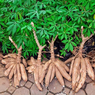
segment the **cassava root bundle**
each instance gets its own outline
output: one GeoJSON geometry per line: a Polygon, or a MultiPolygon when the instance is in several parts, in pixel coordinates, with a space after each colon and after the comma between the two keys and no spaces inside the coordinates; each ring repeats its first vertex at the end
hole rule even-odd
{"type": "MultiPolygon", "coordinates": [[[[34,29],[33,28],[33,32],[35,40],[39,49],[38,56],[37,60],[32,57],[31,57],[30,61],[29,59],[27,63],[29,63],[27,64],[31,66],[27,67],[28,72],[30,73],[34,73],[34,77],[35,83],[38,89],[41,90],[42,90],[42,86],[40,85],[43,85],[43,81],[42,80],[40,84],[39,79],[41,78],[43,65],[42,65],[41,61],[41,57],[42,51],[45,46],[46,45],[42,46],[40,45],[38,40],[34,29]]],[[[34,23],[32,21],[31,23],[32,27],[34,27],[34,23]]]]}
{"type": "MultiPolygon", "coordinates": [[[[45,77],[45,86],[47,87],[49,84],[53,79],[55,75],[56,75],[56,76],[58,80],[61,84],[64,88],[64,82],[63,78],[64,76],[67,80],[71,81],[71,77],[70,76],[67,72],[69,72],[69,68],[61,61],[59,59],[55,59],[54,52],[54,41],[56,40],[57,36],[56,37],[53,41],[53,38],[51,43],[49,42],[50,43],[51,53],[51,59],[44,64],[41,63],[41,59],[42,49],[46,46],[42,46],[40,45],[38,40],[34,29],[33,30],[34,37],[39,48],[38,56],[37,60],[32,57],[31,58],[27,63],[29,63],[27,64],[31,66],[27,67],[28,72],[31,73],[31,72],[35,74],[34,75],[35,83],[39,90],[42,90],[42,86],[40,85],[43,85],[43,81],[45,77]]],[[[31,23],[32,27],[34,27],[34,23],[32,21],[31,23]]],[[[66,62],[66,63],[72,60],[72,58],[67,61],[66,62]]]]}
{"type": "Polygon", "coordinates": [[[65,86],[63,77],[67,79],[69,81],[71,81],[71,77],[70,76],[67,72],[69,72],[69,68],[66,66],[66,62],[67,64],[69,62],[73,59],[71,58],[68,60],[64,62],[63,62],[57,58],[55,58],[54,51],[54,43],[57,37],[57,35],[54,40],[53,37],[51,43],[48,41],[50,45],[50,49],[51,57],[49,61],[45,63],[45,64],[42,69],[43,73],[42,71],[41,78],[39,80],[40,84],[42,82],[45,77],[45,86],[48,87],[50,82],[52,81],[55,76],[56,76],[56,77],[61,85],[64,87],[65,86]]]}
{"type": "Polygon", "coordinates": [[[10,42],[11,41],[18,51],[18,54],[14,53],[12,53],[14,54],[10,53],[7,55],[3,56],[3,58],[1,62],[3,64],[4,64],[6,69],[4,73],[6,77],[7,76],[8,76],[10,80],[14,75],[14,84],[15,88],[17,86],[19,86],[19,81],[20,83],[21,78],[25,81],[27,81],[27,76],[25,68],[26,66],[27,68],[27,64],[25,59],[23,58],[21,61],[21,52],[22,48],[21,45],[18,49],[17,46],[14,41],[13,41],[11,37],[9,37],[10,42]]]}
{"type": "Polygon", "coordinates": [[[42,91],[42,89],[44,78],[45,80],[45,86],[48,87],[50,82],[52,81],[55,76],[59,82],[64,88],[65,85],[63,77],[64,78],[68,80],[68,81],[72,81],[72,90],[75,90],[73,91],[78,92],[81,87],[82,87],[85,82],[86,78],[86,71],[88,75],[93,81],[95,79],[94,74],[94,72],[92,66],[95,67],[95,64],[91,65],[90,62],[89,58],[87,58],[87,56],[83,54],[83,49],[85,42],[93,36],[93,34],[89,37],[84,37],[83,32],[83,26],[81,27],[81,31],[82,43],[81,43],[79,48],[77,52],[76,51],[73,51],[73,53],[75,56],[70,58],[64,62],[63,62],[57,58],[55,58],[54,49],[54,43],[57,38],[57,35],[54,40],[53,37],[51,42],[48,41],[48,42],[50,46],[50,50],[51,56],[50,60],[49,60],[44,64],[42,64],[41,59],[41,57],[42,51],[45,46],[41,46],[37,38],[34,28],[34,24],[32,21],[31,24],[33,28],[33,32],[35,40],[39,49],[38,55],[37,59],[34,59],[32,56],[31,59],[26,62],[26,61],[21,55],[21,53],[22,47],[17,48],[17,46],[14,42],[10,36],[9,39],[11,41],[18,51],[18,54],[14,53],[8,53],[10,54],[3,56],[4,55],[0,54],[0,59],[2,64],[5,64],[5,69],[6,67],[5,73],[4,71],[5,76],[8,76],[10,80],[14,75],[14,84],[15,86],[19,86],[19,81],[20,83],[21,78],[25,81],[27,81],[27,77],[26,70],[27,69],[29,73],[33,73],[34,75],[34,77],[35,83],[38,89],[42,91]],[[70,69],[69,68],[66,64],[68,63],[71,62],[70,69]],[[29,66],[27,67],[27,62],[29,66]],[[25,69],[26,66],[27,68],[25,69]]]}
{"type": "Polygon", "coordinates": [[[85,56],[87,55],[83,56],[82,51],[83,53],[83,49],[85,42],[93,36],[93,34],[89,37],[84,37],[83,32],[83,26],[81,27],[81,31],[82,43],[80,45],[79,50],[77,54],[74,55],[76,56],[72,59],[71,63],[70,70],[69,74],[72,75],[72,90],[75,90],[73,91],[78,92],[81,87],[82,87],[85,82],[86,78],[86,71],[88,75],[93,81],[94,79],[94,72],[92,67],[90,63],[90,60],[86,57],[85,56]]]}

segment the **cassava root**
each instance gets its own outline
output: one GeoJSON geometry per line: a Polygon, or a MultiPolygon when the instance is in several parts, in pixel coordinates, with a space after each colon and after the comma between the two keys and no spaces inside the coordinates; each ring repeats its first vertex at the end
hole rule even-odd
{"type": "MultiPolygon", "coordinates": [[[[78,92],[85,82],[86,78],[86,71],[88,75],[93,81],[95,79],[94,74],[94,72],[92,66],[95,67],[95,64],[91,65],[89,60],[85,54],[86,57],[84,57],[82,53],[83,53],[83,49],[85,42],[93,36],[93,34],[89,37],[84,37],[83,32],[83,27],[82,25],[81,30],[82,43],[81,43],[79,48],[77,49],[78,53],[76,51],[72,52],[75,56],[70,58],[64,62],[63,62],[57,58],[55,58],[54,49],[54,43],[57,38],[57,35],[54,40],[53,37],[51,42],[48,41],[48,42],[50,46],[50,50],[51,56],[50,60],[49,60],[44,64],[42,64],[41,59],[41,57],[42,51],[45,46],[41,46],[37,38],[34,28],[33,29],[33,32],[35,40],[39,49],[38,55],[37,59],[34,59],[32,56],[31,59],[26,62],[26,60],[21,56],[21,52],[22,48],[20,45],[19,49],[16,44],[14,42],[10,36],[9,39],[11,41],[18,51],[18,54],[14,53],[8,53],[10,54],[3,56],[4,55],[0,54],[0,60],[2,64],[4,64],[6,69],[4,73],[6,77],[7,76],[8,76],[10,80],[14,75],[14,84],[15,86],[19,86],[19,81],[20,83],[21,78],[25,81],[27,81],[27,77],[26,70],[27,69],[29,73],[33,73],[34,75],[34,77],[35,83],[37,87],[41,92],[42,90],[42,89],[44,78],[45,80],[45,86],[48,87],[50,83],[51,81],[52,83],[53,78],[56,76],[57,79],[62,86],[65,87],[64,78],[68,80],[68,81],[72,81],[72,90],[75,90],[73,91],[78,92]],[[71,62],[70,69],[69,68],[66,64],[68,63],[71,62]],[[29,65],[28,67],[26,66],[29,65]],[[27,67],[26,69],[24,68],[27,67]]],[[[33,27],[34,27],[34,23],[32,22],[31,21],[32,28],[33,27]]]]}
{"type": "MultiPolygon", "coordinates": [[[[90,63],[90,61],[86,56],[85,59],[82,55],[84,54],[82,54],[84,45],[86,41],[92,37],[93,35],[92,33],[90,37],[84,37],[83,32],[83,26],[82,25],[81,30],[82,44],[81,42],[80,46],[77,54],[75,51],[73,53],[75,56],[71,62],[70,70],[69,74],[72,75],[72,90],[75,90],[73,91],[78,92],[85,82],[86,78],[86,71],[88,75],[93,81],[95,79],[94,74],[93,68],[92,67],[90,63]]],[[[95,31],[94,32],[95,34],[95,31]]]]}
{"type": "MultiPolygon", "coordinates": [[[[66,65],[66,63],[70,62],[73,58],[70,59],[65,62],[65,63],[60,60],[55,58],[54,53],[54,41],[55,41],[57,37],[56,35],[55,39],[52,38],[51,44],[49,41],[50,46],[50,50],[51,56],[50,60],[48,61],[44,64],[41,63],[41,57],[42,49],[46,46],[42,46],[40,45],[38,40],[34,29],[33,30],[34,38],[35,38],[37,45],[39,49],[38,56],[37,60],[32,57],[31,58],[27,63],[28,63],[29,67],[27,67],[28,72],[30,73],[34,73],[34,75],[35,83],[39,90],[42,90],[42,86],[40,85],[43,85],[43,81],[45,77],[45,86],[48,87],[49,83],[52,81],[55,76],[56,76],[60,84],[64,87],[65,85],[64,86],[64,81],[63,77],[70,81],[71,81],[71,77],[70,76],[67,72],[69,72],[69,69],[66,65]]],[[[34,27],[34,23],[32,21],[31,23],[32,27],[34,27]]]]}
{"type": "MultiPolygon", "coordinates": [[[[38,89],[41,90],[42,90],[43,82],[44,81],[39,82],[39,81],[42,76],[43,69],[42,71],[43,66],[41,61],[41,57],[42,51],[45,46],[46,45],[42,46],[41,46],[37,38],[35,30],[33,28],[33,32],[35,40],[39,49],[38,56],[37,60],[32,57],[31,57],[30,61],[29,59],[27,63],[29,64],[27,65],[31,65],[25,69],[27,69],[29,73],[34,73],[34,77],[35,83],[38,89]],[[42,86],[41,87],[41,85],[42,85],[42,86]]],[[[31,23],[32,27],[34,27],[34,23],[32,21],[31,23]]]]}
{"type": "Polygon", "coordinates": [[[42,70],[43,70],[41,79],[38,81],[41,83],[45,77],[45,86],[48,87],[50,82],[52,81],[55,76],[56,76],[56,77],[61,85],[64,87],[65,87],[64,81],[63,77],[67,79],[69,81],[71,81],[71,77],[70,76],[67,72],[69,72],[69,69],[66,65],[66,63],[70,62],[73,58],[70,59],[65,62],[65,63],[60,60],[57,58],[55,58],[54,51],[54,43],[57,37],[57,35],[54,40],[53,37],[51,43],[48,41],[50,45],[50,49],[51,57],[49,61],[47,62],[46,63],[43,67],[42,70]]]}
{"type": "Polygon", "coordinates": [[[22,48],[21,45],[18,49],[17,46],[14,41],[13,41],[11,37],[9,37],[10,42],[11,41],[18,51],[18,54],[14,53],[13,54],[11,53],[8,54],[2,57],[4,58],[1,60],[2,65],[3,64],[5,64],[5,69],[6,67],[5,73],[4,71],[5,76],[8,76],[10,80],[14,75],[14,84],[15,88],[17,86],[19,86],[19,81],[20,83],[21,78],[25,81],[27,81],[27,76],[25,67],[27,67],[27,64],[25,59],[23,58],[21,61],[21,52],[22,48]]]}

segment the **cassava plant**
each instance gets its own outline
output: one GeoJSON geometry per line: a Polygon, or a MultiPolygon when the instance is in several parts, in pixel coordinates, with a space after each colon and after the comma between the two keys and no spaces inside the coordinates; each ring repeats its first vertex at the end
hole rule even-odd
{"type": "Polygon", "coordinates": [[[2,59],[1,63],[4,64],[6,69],[4,73],[6,77],[7,76],[8,76],[10,80],[14,75],[14,86],[19,86],[19,81],[20,83],[21,78],[25,81],[27,81],[27,76],[26,72],[25,67],[27,67],[27,65],[26,61],[21,55],[22,51],[21,53],[22,47],[21,45],[19,48],[18,48],[14,41],[13,41],[11,37],[9,37],[9,41],[10,39],[11,43],[13,43],[13,44],[17,50],[18,52],[18,54],[14,53],[10,53],[2,57],[4,58],[2,59]]]}
{"type": "MultiPolygon", "coordinates": [[[[41,61],[41,57],[42,51],[45,46],[46,45],[42,46],[41,46],[37,38],[35,30],[33,28],[33,32],[35,40],[39,49],[37,60],[32,57],[31,57],[30,61],[29,59],[27,63],[29,63],[27,64],[31,66],[27,67],[28,72],[30,73],[34,73],[34,77],[35,83],[39,90],[42,90],[41,84],[43,85],[43,81],[41,81],[41,83],[39,81],[41,77],[42,73],[42,69],[43,67],[41,61]]],[[[35,23],[31,22],[32,27],[34,28],[34,24],[35,23]]]]}
{"type": "Polygon", "coordinates": [[[50,45],[50,49],[51,57],[49,61],[45,63],[45,64],[42,69],[43,73],[42,71],[41,77],[39,81],[41,83],[43,80],[45,76],[45,86],[48,87],[50,82],[52,81],[55,76],[56,76],[56,77],[61,85],[64,87],[65,86],[63,77],[69,81],[71,81],[71,77],[70,76],[67,72],[69,72],[69,69],[66,65],[66,63],[70,62],[72,59],[71,57],[70,59],[65,61],[66,62],[63,62],[57,58],[55,58],[54,49],[54,43],[57,37],[57,35],[54,40],[53,37],[51,42],[48,41],[50,45]]]}
{"type": "Polygon", "coordinates": [[[90,63],[90,61],[85,54],[85,57],[83,54],[83,49],[85,42],[91,38],[94,34],[92,34],[88,37],[84,37],[83,32],[83,25],[81,28],[81,33],[82,41],[79,48],[78,53],[75,53],[73,52],[75,55],[72,60],[71,63],[70,70],[69,74],[72,75],[72,90],[75,90],[73,91],[78,92],[85,82],[86,78],[86,71],[88,75],[93,81],[95,79],[94,74],[93,68],[92,67],[90,63]]]}
{"type": "Polygon", "coordinates": [[[31,22],[32,28],[33,26],[33,31],[34,37],[36,41],[37,45],[39,49],[38,56],[37,60],[32,57],[31,58],[27,63],[28,63],[29,67],[27,67],[28,72],[30,73],[34,73],[34,75],[35,83],[39,90],[42,90],[41,83],[43,86],[43,81],[45,77],[45,86],[47,87],[49,84],[53,79],[56,73],[56,77],[57,77],[59,82],[60,82],[63,87],[64,87],[64,82],[63,78],[64,76],[67,80],[71,81],[71,77],[70,76],[67,72],[69,72],[69,68],[65,65],[67,62],[71,61],[72,58],[68,60],[64,63],[58,59],[55,58],[54,53],[54,43],[57,37],[57,35],[54,40],[52,37],[52,42],[50,43],[49,41],[51,52],[50,50],[51,54],[51,59],[44,64],[41,64],[41,58],[42,50],[45,46],[46,45],[42,46],[40,45],[38,40],[34,29],[35,27],[34,28],[34,24],[35,23],[31,22]],[[55,62],[56,60],[56,64],[55,62]]]}

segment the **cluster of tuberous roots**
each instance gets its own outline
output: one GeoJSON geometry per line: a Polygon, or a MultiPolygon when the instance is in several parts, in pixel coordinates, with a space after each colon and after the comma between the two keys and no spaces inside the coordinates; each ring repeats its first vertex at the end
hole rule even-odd
{"type": "MultiPolygon", "coordinates": [[[[54,52],[54,41],[55,41],[57,37],[56,35],[55,39],[52,39],[51,44],[49,41],[50,46],[50,50],[51,56],[50,60],[48,61],[44,64],[41,63],[41,55],[42,51],[41,53],[42,49],[46,46],[41,46],[38,41],[36,35],[35,31],[34,30],[33,28],[34,37],[39,48],[38,57],[36,61],[32,56],[31,59],[27,61],[28,65],[31,65],[25,69],[27,69],[30,74],[31,72],[35,74],[34,75],[35,83],[39,90],[42,90],[43,83],[44,77],[45,79],[45,86],[48,87],[49,83],[52,81],[55,76],[56,76],[56,77],[62,86],[64,87],[64,82],[63,77],[70,81],[71,81],[71,77],[70,76],[67,72],[69,72],[69,68],[65,65],[65,63],[69,62],[67,61],[64,63],[60,60],[56,58],[55,59],[54,52]]],[[[32,23],[31,24],[34,28],[34,24],[32,23]]],[[[71,60],[72,59],[68,60],[71,61],[71,60]]]]}
{"type": "MultiPolygon", "coordinates": [[[[48,42],[50,46],[50,52],[51,56],[50,60],[49,60],[44,64],[42,64],[41,59],[41,57],[42,51],[45,46],[46,45],[42,46],[40,45],[35,32],[34,28],[33,29],[33,32],[35,40],[39,49],[38,56],[37,60],[36,58],[35,60],[32,56],[31,59],[26,62],[26,61],[21,55],[21,53],[22,47],[17,48],[17,46],[11,38],[10,36],[9,39],[11,41],[18,51],[18,54],[9,54],[4,56],[0,55],[1,63],[4,64],[5,64],[6,69],[5,74],[7,77],[8,75],[10,80],[14,75],[14,85],[17,86],[18,86],[21,79],[21,76],[24,81],[27,81],[27,76],[26,71],[27,69],[29,73],[33,73],[34,75],[35,85],[36,83],[37,88],[41,91],[44,86],[43,83],[45,78],[45,86],[48,87],[50,82],[52,81],[55,76],[59,82],[63,87],[65,86],[63,77],[64,78],[67,79],[67,80],[72,82],[72,90],[75,90],[73,91],[78,92],[81,87],[82,87],[85,82],[86,78],[86,72],[93,81],[95,79],[94,74],[94,72],[91,64],[89,59],[86,55],[82,54],[84,45],[86,41],[92,37],[93,35],[93,34],[89,37],[84,37],[83,34],[83,25],[81,28],[81,32],[82,42],[79,48],[78,53],[74,52],[76,51],[73,52],[74,55],[75,56],[70,58],[64,62],[55,57],[54,52],[54,43],[57,37],[57,35],[54,40],[53,37],[51,42],[48,41],[48,42]],[[70,69],[69,68],[66,64],[68,63],[71,62],[70,69]],[[25,71],[25,67],[27,67],[26,69],[25,71]],[[27,66],[28,63],[28,68],[27,66]]],[[[31,22],[32,27],[35,27],[34,26],[34,24],[35,23],[31,22]]],[[[93,66],[94,68],[94,65],[93,66]]]]}
{"type": "Polygon", "coordinates": [[[15,88],[17,85],[18,87],[21,79],[21,78],[25,81],[27,81],[27,76],[26,72],[25,67],[27,67],[27,65],[26,61],[22,56],[22,61],[21,58],[21,52],[22,48],[21,45],[18,49],[17,46],[11,38],[10,36],[9,39],[11,41],[18,51],[18,54],[14,53],[13,54],[11,53],[7,54],[9,55],[2,56],[2,58],[1,63],[4,64],[5,64],[6,71],[5,69],[4,75],[9,77],[10,80],[13,76],[14,78],[14,84],[15,88]]]}
{"type": "Polygon", "coordinates": [[[84,45],[86,41],[92,37],[93,35],[93,34],[89,37],[84,37],[83,32],[83,26],[81,27],[81,31],[82,43],[80,45],[78,53],[76,53],[71,62],[70,69],[70,70],[69,74],[72,75],[72,90],[75,90],[73,91],[78,92],[85,82],[86,78],[86,74],[88,74],[89,77],[93,80],[95,80],[94,73],[92,66],[90,62],[89,58],[87,58],[87,56],[82,54],[84,45]]]}
{"type": "MultiPolygon", "coordinates": [[[[64,87],[65,86],[64,84],[64,80],[63,78],[67,79],[68,81],[72,81],[72,90],[75,90],[73,91],[78,92],[81,87],[82,87],[85,82],[86,78],[86,71],[87,73],[92,80],[94,80],[95,79],[94,76],[94,72],[92,66],[91,66],[89,58],[86,57],[86,55],[82,54],[84,45],[86,41],[92,37],[93,35],[93,34],[89,37],[84,37],[83,34],[83,25],[81,28],[81,32],[82,42],[79,48],[78,54],[77,52],[75,55],[75,56],[70,58],[64,62],[63,62],[57,58],[55,58],[54,53],[54,43],[57,37],[57,35],[54,40],[53,37],[51,42],[48,41],[50,45],[50,50],[51,56],[50,60],[45,63],[46,64],[41,64],[41,51],[43,48],[40,50],[40,46],[41,47],[43,46],[38,45],[39,49],[38,58],[36,61],[35,59],[31,57],[31,58],[28,62],[29,67],[27,67],[28,72],[34,72],[34,76],[35,82],[39,90],[42,90],[43,81],[45,78],[45,86],[48,87],[50,82],[52,81],[55,76],[56,76],[56,77],[61,85],[64,87]],[[68,68],[66,64],[68,63],[71,62],[70,69],[68,68]]],[[[39,44],[39,43],[36,36],[34,29],[33,30],[35,39],[37,44],[39,44]]],[[[34,28],[34,24],[32,23],[31,24],[34,28]]]]}

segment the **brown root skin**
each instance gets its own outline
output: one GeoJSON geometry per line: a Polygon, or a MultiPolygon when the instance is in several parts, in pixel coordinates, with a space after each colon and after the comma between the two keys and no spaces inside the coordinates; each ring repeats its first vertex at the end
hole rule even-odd
{"type": "Polygon", "coordinates": [[[34,73],[34,75],[35,83],[38,89],[42,91],[42,89],[41,85],[43,85],[43,79],[40,83],[39,80],[41,77],[43,70],[42,72],[43,68],[42,65],[38,63],[38,60],[35,60],[32,56],[30,60],[28,60],[28,64],[31,65],[25,69],[27,69],[29,73],[34,73]]]}
{"type": "Polygon", "coordinates": [[[8,55],[3,56],[3,58],[1,62],[1,63],[6,65],[4,66],[8,69],[4,72],[6,77],[7,76],[8,76],[10,80],[13,76],[14,78],[14,85],[17,86],[18,86],[21,79],[21,76],[23,80],[26,81],[27,81],[27,76],[25,68],[25,66],[27,66],[26,60],[24,59],[23,59],[21,64],[21,60],[21,56],[22,58],[21,53],[22,48],[21,45],[18,49],[17,46],[14,41],[13,41],[11,37],[9,37],[10,42],[11,41],[18,51],[18,54],[15,53],[11,54],[13,53],[6,54],[8,55]]]}
{"type": "Polygon", "coordinates": [[[2,57],[5,58],[10,57],[16,59],[17,55],[16,53],[12,54],[10,53],[2,57]]]}
{"type": "Polygon", "coordinates": [[[49,86],[51,75],[53,66],[52,68],[52,64],[50,64],[50,65],[45,78],[45,86],[48,87],[48,84],[49,86]]]}
{"type": "Polygon", "coordinates": [[[3,60],[2,58],[1,63],[6,65],[7,64],[13,62],[15,62],[15,59],[13,58],[6,58],[4,59],[3,60]]]}
{"type": "Polygon", "coordinates": [[[52,71],[51,75],[50,82],[52,81],[55,75],[56,71],[55,65],[53,63],[52,66],[52,71]]]}
{"type": "Polygon", "coordinates": [[[94,72],[92,67],[90,63],[90,60],[87,58],[85,58],[85,60],[87,71],[88,74],[91,79],[94,80],[95,76],[94,78],[94,72]]]}
{"type": "Polygon", "coordinates": [[[25,69],[28,70],[29,73],[35,72],[33,71],[37,68],[34,66],[30,66],[25,69]]]}
{"type": "Polygon", "coordinates": [[[5,68],[8,68],[12,65],[14,65],[14,62],[9,62],[11,63],[6,64],[5,68]]]}
{"type": "Polygon", "coordinates": [[[9,39],[13,45],[14,45],[18,52],[16,59],[17,63],[21,63],[21,55],[22,51],[21,53],[22,47],[21,45],[19,48],[17,46],[10,36],[9,35],[9,39]]]}
{"type": "Polygon", "coordinates": [[[16,67],[14,66],[16,66],[15,64],[11,70],[10,75],[9,73],[9,78],[10,80],[13,76],[14,72],[14,70],[16,67]]]}
{"type": "Polygon", "coordinates": [[[10,72],[13,67],[13,65],[11,65],[4,73],[5,76],[8,76],[10,72]]]}
{"type": "Polygon", "coordinates": [[[62,60],[56,59],[59,64],[64,67],[67,72],[69,72],[69,68],[65,65],[67,64],[63,64],[65,63],[61,61],[62,60]]]}
{"type": "Polygon", "coordinates": [[[23,63],[25,67],[27,67],[27,63],[25,59],[23,57],[22,62],[23,63]]]}
{"type": "Polygon", "coordinates": [[[69,81],[71,81],[71,78],[69,74],[65,71],[64,67],[62,67],[56,60],[55,63],[54,63],[64,78],[65,78],[69,81]]]}
{"type": "Polygon", "coordinates": [[[73,65],[72,78],[72,89],[73,91],[76,87],[76,83],[78,75],[78,69],[80,65],[81,60],[79,56],[77,59],[76,57],[74,64],[73,65]]]}
{"type": "Polygon", "coordinates": [[[83,85],[86,79],[86,66],[84,58],[81,58],[81,75],[78,86],[77,87],[75,90],[75,92],[78,92],[79,90],[83,85]]]}
{"type": "Polygon", "coordinates": [[[77,77],[75,86],[77,87],[81,76],[80,67],[79,65],[78,72],[78,76],[77,77]]]}
{"type": "Polygon", "coordinates": [[[10,54],[10,55],[8,55],[10,57],[14,55],[14,57],[16,61],[14,61],[14,64],[16,64],[16,74],[17,74],[17,86],[19,84],[18,82],[21,80],[21,76],[24,81],[27,81],[27,74],[26,73],[25,67],[27,67],[27,63],[26,63],[26,60],[23,58],[22,63],[21,63],[21,54],[22,52],[21,51],[22,50],[22,46],[19,47],[19,49],[15,43],[10,36],[9,39],[13,44],[16,48],[18,50],[18,54],[10,54]],[[24,63],[22,64],[22,63],[24,63]],[[23,65],[23,64],[25,64],[23,65]],[[25,66],[24,66],[25,65],[25,66]]]}
{"type": "MultiPolygon", "coordinates": [[[[41,65],[40,64],[38,68],[39,70],[39,81],[41,77],[41,75],[43,71],[42,72],[43,66],[41,65]]],[[[41,81],[41,83],[42,83],[42,82],[41,81]]]]}
{"type": "Polygon", "coordinates": [[[21,79],[21,73],[20,64],[16,64],[17,70],[17,74],[19,82],[21,79]]]}
{"type": "Polygon", "coordinates": [[[3,55],[4,54],[0,53],[0,63],[3,58],[3,55]]]}
{"type": "Polygon", "coordinates": [[[31,64],[36,65],[37,64],[35,59],[32,57],[31,56],[30,62],[31,60],[31,64]]]}
{"type": "MultiPolygon", "coordinates": [[[[38,56],[37,60],[40,65],[41,63],[41,56],[43,48],[47,45],[41,46],[37,38],[36,33],[34,29],[32,29],[33,31],[34,37],[36,42],[39,49],[38,56]]],[[[34,23],[32,21],[31,23],[32,27],[34,27],[34,23]]]]}
{"type": "Polygon", "coordinates": [[[46,62],[43,69],[46,70],[47,70],[50,64],[51,64],[51,60],[50,60],[46,62]]]}
{"type": "MultiPolygon", "coordinates": [[[[16,78],[16,79],[14,79],[14,84],[15,86],[18,86],[21,79],[21,72],[20,72],[20,67],[18,67],[19,66],[19,63],[17,63],[17,59],[15,59],[12,57],[11,56],[9,57],[9,54],[7,58],[7,55],[6,55],[6,58],[2,60],[2,63],[5,64],[5,66],[7,68],[7,70],[5,71],[5,74],[6,76],[9,76],[9,79],[11,79],[13,76],[14,75],[14,78],[16,78]],[[17,74],[15,77],[14,72],[16,68],[16,74],[17,74]],[[8,69],[10,69],[11,68],[11,70],[9,72],[8,69]],[[16,85],[17,82],[17,85],[16,85]],[[13,67],[12,66],[13,66],[13,67]],[[11,67],[12,67],[12,68],[11,67]],[[16,79],[17,79],[17,80],[16,79]]],[[[26,75],[26,71],[24,65],[21,63],[23,65],[24,71],[26,76],[26,79],[23,78],[24,80],[27,81],[27,75],[26,75]]],[[[13,55],[13,54],[12,54],[13,55]]]]}
{"type": "Polygon", "coordinates": [[[69,75],[71,76],[72,74],[74,62],[74,58],[71,62],[69,75]]]}
{"type": "Polygon", "coordinates": [[[2,64],[7,64],[7,63],[3,58],[1,61],[2,64]]]}
{"type": "Polygon", "coordinates": [[[1,53],[0,52],[0,57],[3,58],[3,54],[1,53]]]}
{"type": "MultiPolygon", "coordinates": [[[[41,83],[43,86],[43,78],[41,77],[45,77],[43,76],[42,75],[43,71],[45,76],[45,72],[43,69],[42,63],[41,60],[42,51],[45,46],[46,45],[42,46],[41,46],[37,38],[36,33],[34,29],[31,30],[33,30],[34,38],[36,42],[39,49],[37,60],[35,60],[32,56],[31,58],[27,63],[29,64],[27,65],[31,65],[25,69],[29,70],[27,71],[30,72],[34,73],[34,75],[35,83],[38,89],[41,90],[42,90],[41,83]]],[[[35,23],[31,22],[32,27],[34,28],[34,24],[35,23]]]]}
{"type": "MultiPolygon", "coordinates": [[[[90,37],[84,37],[83,32],[83,25],[81,28],[81,33],[82,41],[80,45],[78,53],[77,54],[75,49],[72,53],[76,56],[74,57],[75,61],[73,62],[74,61],[71,62],[70,73],[69,72],[70,76],[72,73],[72,89],[76,91],[74,92],[78,92],[79,90],[83,85],[85,81],[86,77],[86,71],[90,73],[89,74],[89,76],[93,79],[94,79],[93,75],[93,70],[89,61],[86,59],[87,62],[85,64],[85,60],[82,55],[84,54],[82,54],[83,52],[83,48],[86,41],[91,38],[94,34],[91,34],[90,37]],[[86,68],[87,66],[90,67],[88,70],[86,68]],[[80,66],[81,70],[79,68],[80,66]],[[92,71],[92,74],[90,74],[91,73],[92,71]],[[81,66],[80,64],[81,62],[81,66]]],[[[94,32],[95,34],[95,31],[94,32]]]]}
{"type": "Polygon", "coordinates": [[[71,78],[68,73],[66,72],[66,69],[67,69],[67,71],[69,71],[69,68],[63,62],[58,59],[54,58],[54,62],[52,62],[52,60],[50,60],[51,62],[48,65],[46,64],[44,65],[44,68],[45,68],[45,65],[50,67],[49,68],[51,68],[52,65],[52,70],[46,68],[47,71],[45,73],[47,72],[46,77],[45,77],[45,85],[46,85],[46,88],[53,79],[55,75],[55,74],[59,82],[64,87],[64,80],[63,80],[63,77],[66,78],[67,80],[71,81],[71,78]],[[62,64],[64,64],[63,66],[62,64]],[[59,71],[58,73],[57,71],[59,71]],[[53,71],[53,70],[55,70],[53,71]],[[59,77],[59,76],[61,76],[59,77]],[[64,76],[62,77],[62,76],[64,76]],[[56,69],[57,69],[57,70],[56,69]]]}
{"type": "Polygon", "coordinates": [[[43,80],[45,76],[46,72],[46,70],[42,69],[42,73],[40,79],[39,78],[39,82],[40,84],[43,80]]]}
{"type": "Polygon", "coordinates": [[[23,80],[26,81],[27,81],[27,76],[26,71],[24,65],[20,63],[19,66],[20,64],[21,75],[23,80]]]}
{"type": "Polygon", "coordinates": [[[64,82],[63,77],[70,81],[71,81],[71,77],[70,76],[67,72],[69,72],[69,68],[65,65],[73,59],[73,57],[66,61],[67,62],[62,62],[62,61],[56,58],[55,59],[54,50],[54,41],[56,40],[57,36],[56,36],[54,40],[53,37],[51,42],[48,41],[50,45],[50,50],[51,56],[50,61],[52,61],[48,64],[44,65],[44,69],[45,67],[47,71],[44,71],[44,74],[47,72],[45,79],[45,83],[46,87],[49,85],[49,81],[50,83],[53,79],[56,74],[56,76],[60,84],[64,87],[64,82]],[[50,70],[51,66],[52,66],[52,70],[50,70]],[[48,66],[49,68],[49,69],[47,68],[48,66]]]}
{"type": "Polygon", "coordinates": [[[15,67],[14,74],[14,85],[15,87],[19,86],[19,82],[16,69],[15,67]]]}
{"type": "Polygon", "coordinates": [[[65,87],[64,81],[62,76],[60,72],[57,68],[55,68],[56,70],[56,77],[61,85],[64,87],[65,87]]]}
{"type": "Polygon", "coordinates": [[[14,85],[16,88],[19,84],[19,81],[17,75],[17,70],[18,69],[14,68],[14,85]]]}
{"type": "Polygon", "coordinates": [[[27,61],[27,63],[29,66],[36,65],[37,65],[37,60],[36,60],[32,57],[31,56],[30,60],[27,61]]]}
{"type": "Polygon", "coordinates": [[[28,60],[27,63],[30,67],[32,65],[31,60],[28,60]]]}
{"type": "Polygon", "coordinates": [[[39,71],[38,67],[37,67],[34,72],[34,75],[35,83],[38,88],[38,89],[42,91],[42,88],[39,82],[39,73],[38,69],[39,71]]]}
{"type": "Polygon", "coordinates": [[[0,57],[0,62],[1,64],[1,60],[4,58],[0,57]]]}
{"type": "Polygon", "coordinates": [[[72,57],[68,59],[63,63],[66,64],[72,61],[75,57],[72,57]]]}
{"type": "Polygon", "coordinates": [[[93,66],[91,67],[94,67],[95,69],[95,63],[91,65],[93,66]]]}
{"type": "Polygon", "coordinates": [[[39,80],[40,84],[42,82],[44,78],[48,68],[51,62],[51,60],[50,60],[48,61],[47,61],[43,67],[41,76],[39,80]]]}

